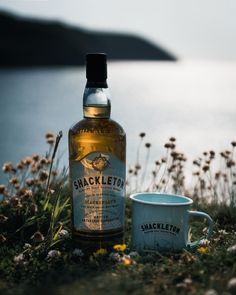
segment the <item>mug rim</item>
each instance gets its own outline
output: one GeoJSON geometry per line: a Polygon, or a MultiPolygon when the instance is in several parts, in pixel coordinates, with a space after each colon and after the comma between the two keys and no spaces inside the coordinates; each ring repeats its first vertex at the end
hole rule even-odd
{"type": "Polygon", "coordinates": [[[139,193],[135,193],[130,195],[129,198],[136,202],[144,204],[158,206],[187,206],[192,204],[193,202],[193,200],[191,198],[181,195],[169,193],[153,192],[141,192],[139,193]],[[152,195],[150,194],[155,195],[159,195],[172,196],[187,200],[187,202],[183,203],[175,203],[157,202],[154,203],[152,202],[140,200],[135,198],[135,196],[140,195],[152,195]]]}

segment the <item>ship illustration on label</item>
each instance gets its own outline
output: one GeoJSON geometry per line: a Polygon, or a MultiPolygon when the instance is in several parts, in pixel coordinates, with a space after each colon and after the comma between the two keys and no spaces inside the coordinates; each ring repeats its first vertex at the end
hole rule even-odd
{"type": "Polygon", "coordinates": [[[95,157],[93,160],[89,160],[88,158],[85,158],[81,160],[82,165],[86,168],[94,170],[101,172],[103,171],[110,166],[109,156],[104,154],[100,153],[100,155],[95,157]]]}

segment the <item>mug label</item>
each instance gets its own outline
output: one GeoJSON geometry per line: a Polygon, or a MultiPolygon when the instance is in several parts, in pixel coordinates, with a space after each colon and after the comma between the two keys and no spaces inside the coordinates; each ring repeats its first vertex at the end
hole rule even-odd
{"type": "Polygon", "coordinates": [[[140,229],[146,234],[147,233],[156,232],[160,232],[169,233],[173,235],[175,235],[179,234],[180,230],[181,229],[177,226],[172,224],[159,222],[146,222],[140,225],[140,229]]]}

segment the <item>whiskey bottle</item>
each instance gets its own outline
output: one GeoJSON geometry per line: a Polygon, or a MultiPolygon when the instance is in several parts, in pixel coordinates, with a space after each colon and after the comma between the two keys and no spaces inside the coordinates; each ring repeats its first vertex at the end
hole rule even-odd
{"type": "Polygon", "coordinates": [[[72,191],[72,231],[73,241],[83,248],[92,250],[111,246],[122,241],[124,229],[125,173],[126,149],[126,136],[122,127],[117,123],[110,119],[110,101],[107,80],[107,71],[106,54],[100,53],[95,53],[86,55],[86,72],[87,82],[84,93],[83,100],[83,109],[84,119],[73,126],[69,131],[69,154],[70,180],[72,191]]]}

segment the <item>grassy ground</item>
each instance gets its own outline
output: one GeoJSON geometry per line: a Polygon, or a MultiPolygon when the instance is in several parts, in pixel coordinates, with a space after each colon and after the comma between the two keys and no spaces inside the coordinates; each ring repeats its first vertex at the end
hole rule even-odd
{"type": "MultiPolygon", "coordinates": [[[[128,200],[127,209],[127,229],[126,234],[127,248],[123,251],[117,252],[122,259],[112,259],[110,253],[92,253],[88,257],[72,255],[74,250],[71,245],[70,238],[64,240],[52,247],[61,253],[49,258],[47,250],[39,244],[33,245],[31,249],[22,251],[23,245],[16,243],[10,246],[6,245],[1,247],[0,258],[0,290],[2,294],[38,294],[44,292],[48,294],[104,294],[108,292],[112,294],[124,294],[128,293],[137,294],[203,294],[208,290],[213,289],[220,294],[235,294],[236,290],[228,287],[228,283],[236,274],[236,251],[226,251],[229,247],[236,244],[236,211],[225,206],[221,207],[212,206],[207,208],[200,208],[211,214],[215,221],[214,234],[205,254],[198,249],[191,251],[184,251],[178,254],[168,254],[162,255],[158,253],[148,254],[141,256],[136,253],[132,253],[129,248],[130,228],[130,205],[128,200]],[[25,259],[17,262],[15,258],[24,251],[25,259]],[[127,254],[128,261],[124,260],[127,254]]],[[[196,229],[194,233],[195,237],[201,235],[202,226],[196,223],[191,226],[196,229]]]]}
{"type": "MultiPolygon", "coordinates": [[[[166,157],[156,161],[150,184],[147,190],[165,190],[180,193],[186,193],[194,199],[193,209],[207,212],[214,220],[214,232],[209,245],[205,244],[190,251],[184,250],[179,254],[167,253],[152,253],[141,255],[131,249],[130,240],[131,218],[131,208],[130,199],[126,199],[126,228],[124,244],[113,250],[99,249],[86,255],[72,244],[70,230],[70,193],[67,183],[67,171],[56,171],[53,161],[60,136],[56,138],[50,134],[46,137],[50,147],[49,152],[44,156],[35,155],[24,159],[14,167],[11,163],[4,163],[3,170],[8,178],[8,183],[0,186],[1,201],[0,202],[0,294],[18,295],[37,294],[63,294],[70,295],[77,294],[137,294],[202,294],[209,295],[236,294],[236,218],[235,193],[236,177],[234,153],[236,142],[232,142],[232,152],[226,151],[221,153],[223,169],[214,175],[211,169],[211,164],[215,156],[213,151],[205,152],[202,159],[197,159],[194,164],[197,169],[194,173],[195,183],[191,193],[184,188],[184,164],[186,160],[183,154],[175,151],[175,139],[171,138],[169,143],[165,144],[167,150],[166,157]],[[207,203],[208,196],[214,196],[207,203]],[[224,196],[223,202],[218,196],[224,196]]],[[[141,145],[138,145],[137,162],[134,168],[129,171],[127,188],[131,191],[140,190],[140,180],[148,176],[147,168],[150,149],[150,144],[146,144],[146,162],[140,166],[138,157],[141,145]]],[[[195,221],[191,221],[192,240],[203,238],[205,225],[195,221]]],[[[141,133],[141,144],[145,134],[141,133]]]]}

